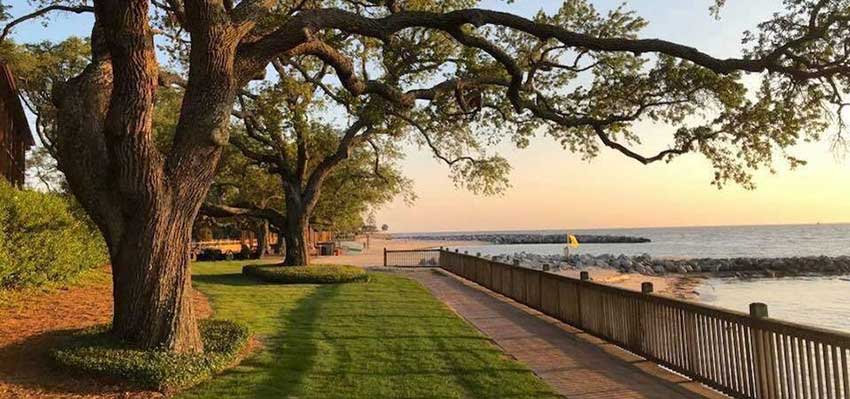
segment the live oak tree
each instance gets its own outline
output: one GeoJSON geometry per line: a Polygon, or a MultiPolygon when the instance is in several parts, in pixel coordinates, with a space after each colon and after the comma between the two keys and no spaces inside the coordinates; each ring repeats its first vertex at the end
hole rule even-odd
{"type": "MultiPolygon", "coordinates": [[[[258,236],[265,236],[268,225],[284,237],[287,260],[308,255],[294,251],[294,241],[303,240],[304,231],[288,232],[288,220],[305,220],[321,229],[342,232],[354,232],[363,224],[362,217],[368,210],[386,203],[401,194],[408,202],[413,199],[409,180],[402,176],[395,162],[398,153],[392,152],[383,152],[384,159],[376,158],[371,149],[355,148],[347,159],[331,171],[322,181],[319,190],[325,194],[316,197],[315,204],[308,209],[298,208],[293,213],[287,206],[286,195],[294,195],[285,189],[293,176],[286,175],[274,164],[265,163],[255,159],[260,152],[271,158],[270,148],[263,148],[263,142],[253,142],[243,128],[235,127],[231,141],[242,143],[225,150],[226,155],[206,202],[200,211],[203,215],[218,218],[250,218],[259,222],[258,236]],[[238,147],[244,146],[246,153],[254,158],[246,156],[238,147]]],[[[304,153],[314,155],[312,160],[305,159],[305,171],[312,171],[320,160],[336,150],[338,143],[335,131],[323,124],[298,130],[305,144],[304,153]]],[[[255,131],[254,135],[261,134],[269,138],[270,129],[255,127],[251,129],[262,129],[262,133],[255,131]]],[[[295,228],[302,229],[307,226],[302,225],[295,228]]]]}
{"type": "MultiPolygon", "coordinates": [[[[281,199],[279,209],[272,209],[265,205],[239,198],[222,201],[232,203],[228,208],[207,206],[203,212],[215,211],[219,215],[252,215],[266,218],[278,227],[285,240],[285,265],[309,265],[309,251],[307,247],[307,227],[310,222],[320,221],[320,227],[352,230],[367,209],[386,203],[398,194],[406,194],[410,199],[409,182],[401,176],[395,162],[400,157],[398,129],[388,125],[374,108],[374,104],[360,106],[357,102],[344,100],[321,82],[321,70],[316,74],[307,73],[308,68],[294,60],[287,60],[298,72],[290,71],[280,59],[273,61],[278,75],[275,84],[260,87],[251,94],[241,93],[237,114],[241,127],[234,130],[231,142],[248,164],[278,178],[276,197],[281,199]],[[363,129],[363,115],[370,112],[372,123],[356,140],[348,140],[320,116],[329,112],[329,107],[317,92],[321,89],[348,112],[355,112],[360,115],[347,115],[357,120],[348,129],[363,129]],[[301,74],[306,80],[297,79],[293,74],[301,74]]],[[[256,189],[245,189],[239,193],[249,193],[256,189]]]]}
{"type": "MultiPolygon", "coordinates": [[[[194,220],[212,182],[222,150],[228,143],[237,96],[254,84],[275,60],[310,58],[334,71],[338,88],[355,102],[357,118],[342,131],[340,142],[362,142],[389,124],[407,123],[413,130],[427,133],[426,145],[453,147],[453,141],[482,149],[502,136],[523,146],[534,133],[548,134],[569,150],[591,157],[605,146],[643,163],[667,161],[689,152],[703,154],[714,166],[716,184],[732,181],[750,185],[752,169],[771,166],[776,154],[801,163],[784,151],[801,139],[813,139],[826,128],[828,116],[843,109],[848,75],[848,0],[784,0],[783,10],[748,35],[743,58],[720,59],[683,44],[639,37],[644,20],[620,8],[602,16],[583,0],[567,0],[558,12],[529,19],[506,13],[471,8],[473,1],[379,0],[124,0],[64,1],[44,0],[45,9],[12,21],[13,25],[55,11],[94,13],[90,62],[80,74],[54,87],[52,101],[56,108],[55,147],[59,167],[66,175],[70,188],[103,233],[110,251],[114,284],[113,334],[142,347],[159,347],[178,352],[203,351],[190,299],[189,238],[194,220]],[[152,126],[156,93],[160,84],[183,89],[180,113],[167,153],[156,146],[152,126]],[[643,155],[634,149],[640,138],[634,122],[648,120],[675,128],[670,145],[654,154],[643,155]],[[161,73],[156,44],[171,55],[177,74],[161,73]],[[748,92],[741,77],[757,73],[762,85],[748,92]]],[[[452,165],[460,184],[498,181],[506,165],[499,161],[477,165],[473,158],[452,165]]]]}

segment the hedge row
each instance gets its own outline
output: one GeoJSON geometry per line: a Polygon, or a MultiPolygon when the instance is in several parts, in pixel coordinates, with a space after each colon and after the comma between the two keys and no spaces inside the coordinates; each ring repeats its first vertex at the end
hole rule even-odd
{"type": "Polygon", "coordinates": [[[74,215],[67,200],[60,196],[33,191],[15,189],[5,182],[0,180],[0,288],[15,288],[42,285],[49,282],[66,282],[75,278],[82,272],[93,267],[107,263],[107,251],[101,235],[87,223],[74,215]]]}
{"type": "Polygon", "coordinates": [[[252,276],[268,282],[287,284],[330,284],[363,281],[368,280],[368,274],[361,268],[355,266],[343,265],[321,265],[299,266],[250,265],[243,267],[243,275],[252,276]]]}

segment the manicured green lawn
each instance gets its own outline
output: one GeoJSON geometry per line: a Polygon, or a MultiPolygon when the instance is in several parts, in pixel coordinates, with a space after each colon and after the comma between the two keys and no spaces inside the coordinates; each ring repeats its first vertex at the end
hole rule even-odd
{"type": "Polygon", "coordinates": [[[519,363],[508,358],[473,328],[459,318],[414,281],[386,274],[370,274],[370,282],[327,286],[266,284],[239,274],[244,262],[214,262],[193,265],[195,286],[211,298],[216,318],[227,318],[247,323],[263,342],[263,348],[236,368],[182,394],[183,398],[509,398],[555,397],[550,388],[519,363]]]}

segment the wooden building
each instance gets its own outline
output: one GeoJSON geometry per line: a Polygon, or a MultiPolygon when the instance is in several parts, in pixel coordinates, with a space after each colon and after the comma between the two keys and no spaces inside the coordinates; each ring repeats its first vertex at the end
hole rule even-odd
{"type": "Polygon", "coordinates": [[[26,151],[32,147],[35,143],[29,127],[12,71],[6,64],[0,61],[0,177],[19,187],[24,185],[26,163],[25,159],[26,151]]]}
{"type": "Polygon", "coordinates": [[[335,236],[334,232],[330,231],[317,229],[310,225],[307,234],[308,246],[314,247],[318,244],[324,243],[331,242],[335,241],[335,236]]]}
{"type": "Polygon", "coordinates": [[[307,232],[307,245],[311,256],[319,256],[338,255],[335,232],[318,229],[310,225],[307,232]]]}
{"type": "MultiPolygon", "coordinates": [[[[252,250],[256,250],[258,245],[257,234],[252,228],[235,224],[223,226],[211,224],[208,220],[200,219],[196,223],[193,235],[193,245],[198,250],[210,248],[218,249],[224,253],[239,253],[242,247],[246,246],[252,250]]],[[[306,234],[308,250],[311,256],[329,255],[336,253],[335,232],[323,230],[315,228],[311,225],[306,234]]],[[[277,249],[279,245],[277,232],[269,231],[267,238],[269,250],[274,254],[280,254],[277,249]]]]}

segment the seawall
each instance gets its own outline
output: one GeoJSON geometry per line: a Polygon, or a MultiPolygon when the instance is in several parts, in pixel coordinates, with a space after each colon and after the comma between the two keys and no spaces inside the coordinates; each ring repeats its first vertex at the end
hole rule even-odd
{"type": "Polygon", "coordinates": [[[511,255],[493,256],[493,260],[511,263],[516,259],[525,267],[540,269],[547,265],[553,270],[573,269],[593,266],[614,269],[627,273],[638,273],[646,275],[683,274],[710,274],[718,276],[757,277],[774,277],[785,276],[850,274],[850,256],[829,257],[825,256],[775,258],[746,257],[717,259],[713,258],[678,259],[654,258],[647,254],[636,256],[619,255],[615,256],[606,254],[596,256],[585,254],[566,257],[558,255],[542,255],[522,253],[511,255]]]}

